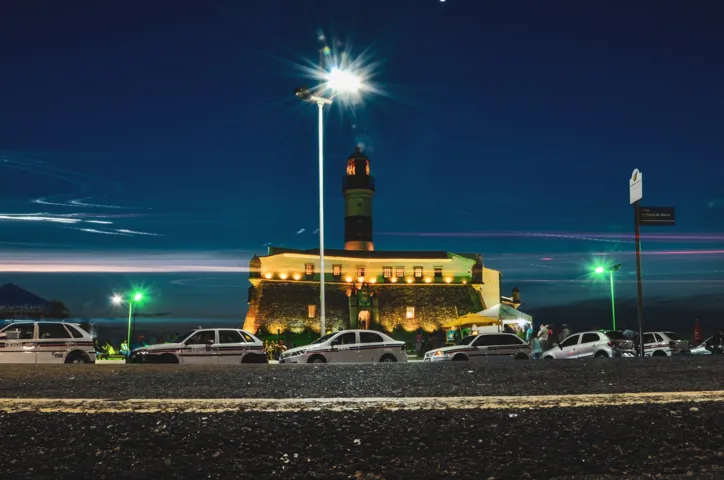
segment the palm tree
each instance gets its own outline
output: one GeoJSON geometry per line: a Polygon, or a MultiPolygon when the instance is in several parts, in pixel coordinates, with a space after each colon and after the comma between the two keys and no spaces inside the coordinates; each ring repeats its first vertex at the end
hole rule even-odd
{"type": "Polygon", "coordinates": [[[56,300],[52,300],[50,303],[50,308],[48,316],[51,318],[60,319],[65,319],[70,317],[70,311],[66,305],[62,301],[56,300]]]}

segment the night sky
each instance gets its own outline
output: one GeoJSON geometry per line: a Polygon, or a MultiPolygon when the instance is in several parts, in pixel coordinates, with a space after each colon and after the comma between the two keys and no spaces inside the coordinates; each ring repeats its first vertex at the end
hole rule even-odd
{"type": "Polygon", "coordinates": [[[317,110],[292,95],[318,57],[320,30],[334,51],[369,60],[372,89],[360,103],[327,109],[325,185],[327,248],[343,245],[343,207],[341,181],[347,156],[363,144],[377,181],[374,216],[376,249],[439,250],[482,253],[487,267],[503,270],[505,295],[514,285],[522,289],[523,311],[544,316],[546,321],[606,322],[609,314],[609,285],[588,275],[597,258],[624,265],[618,275],[621,325],[634,323],[635,272],[632,207],[628,203],[628,180],[634,167],[644,171],[644,206],[676,206],[677,227],[643,229],[644,296],[649,320],[688,329],[697,316],[709,324],[721,324],[724,305],[724,120],[724,59],[720,1],[599,1],[362,0],[105,2],[5,0],[0,5],[0,268],[0,283],[14,282],[46,298],[64,300],[76,315],[112,315],[108,295],[140,283],[153,293],[148,310],[241,319],[245,313],[248,259],[271,244],[308,249],[318,244],[317,110]]]}

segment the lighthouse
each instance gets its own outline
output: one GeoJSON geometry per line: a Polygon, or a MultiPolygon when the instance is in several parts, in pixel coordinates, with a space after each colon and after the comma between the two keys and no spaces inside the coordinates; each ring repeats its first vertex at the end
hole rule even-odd
{"type": "Polygon", "coordinates": [[[348,158],[346,174],[343,178],[343,193],[345,200],[345,250],[358,251],[374,251],[373,243],[372,212],[373,197],[375,192],[374,178],[370,173],[370,159],[357,147],[355,152],[348,158]]]}

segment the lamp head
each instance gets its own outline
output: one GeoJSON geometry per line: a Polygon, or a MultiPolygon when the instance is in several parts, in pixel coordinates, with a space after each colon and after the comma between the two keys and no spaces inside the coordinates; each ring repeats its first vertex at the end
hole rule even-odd
{"type": "Polygon", "coordinates": [[[362,86],[362,82],[358,76],[347,70],[342,70],[334,66],[326,76],[326,81],[327,87],[336,93],[355,93],[359,91],[362,86]]]}
{"type": "Polygon", "coordinates": [[[121,295],[115,294],[111,297],[111,303],[115,305],[121,305],[123,302],[123,298],[121,295]]]}
{"type": "Polygon", "coordinates": [[[600,274],[604,273],[605,269],[601,266],[597,266],[599,267],[596,267],[594,271],[595,271],[596,274],[600,274]]]}

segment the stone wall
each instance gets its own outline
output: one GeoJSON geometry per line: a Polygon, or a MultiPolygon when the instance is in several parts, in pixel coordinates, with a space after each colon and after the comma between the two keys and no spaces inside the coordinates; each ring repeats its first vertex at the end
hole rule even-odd
{"type": "MultiPolygon", "coordinates": [[[[471,285],[423,284],[377,284],[370,287],[377,299],[380,326],[387,331],[401,328],[409,332],[422,328],[429,332],[447,325],[458,316],[482,310],[483,306],[478,292],[471,285]],[[407,318],[407,307],[414,307],[414,318],[407,318]]],[[[253,290],[244,328],[255,332],[261,327],[272,333],[291,331],[302,332],[306,327],[319,331],[319,284],[314,282],[287,282],[262,280],[253,290]],[[315,305],[315,318],[309,318],[309,305],[315,305]]],[[[329,330],[349,327],[349,296],[352,292],[351,284],[331,283],[326,285],[326,323],[329,330]]]]}

